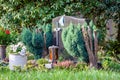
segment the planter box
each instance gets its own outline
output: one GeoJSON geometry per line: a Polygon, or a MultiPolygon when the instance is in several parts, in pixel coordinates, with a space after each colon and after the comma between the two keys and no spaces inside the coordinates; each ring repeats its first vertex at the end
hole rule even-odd
{"type": "Polygon", "coordinates": [[[21,69],[26,65],[27,61],[27,56],[22,56],[18,54],[10,54],[9,57],[9,66],[10,70],[14,70],[15,65],[16,66],[20,66],[21,68],[21,69]]]}

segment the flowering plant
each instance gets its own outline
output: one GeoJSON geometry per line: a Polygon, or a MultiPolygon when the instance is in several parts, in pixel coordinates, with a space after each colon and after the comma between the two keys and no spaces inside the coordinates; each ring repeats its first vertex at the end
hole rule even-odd
{"type": "Polygon", "coordinates": [[[10,31],[10,29],[6,29],[2,27],[0,27],[0,45],[7,45],[5,46],[12,44],[10,43],[14,43],[18,42],[19,39],[19,35],[18,37],[19,33],[13,30],[10,31]]]}
{"type": "Polygon", "coordinates": [[[24,45],[20,42],[19,43],[11,45],[10,46],[9,53],[16,54],[25,55],[26,51],[26,49],[24,45]]]}
{"type": "Polygon", "coordinates": [[[12,43],[11,37],[10,30],[6,29],[0,28],[0,45],[6,45],[10,44],[11,41],[12,43]]]}

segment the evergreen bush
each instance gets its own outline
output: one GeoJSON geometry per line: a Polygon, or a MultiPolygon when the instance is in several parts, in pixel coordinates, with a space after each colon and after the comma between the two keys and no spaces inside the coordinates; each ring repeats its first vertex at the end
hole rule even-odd
{"type": "Polygon", "coordinates": [[[82,33],[80,29],[80,25],[77,26],[79,27],[77,27],[72,24],[70,24],[67,28],[63,29],[62,34],[62,39],[64,47],[71,56],[76,57],[80,57],[78,58],[82,61],[84,61],[88,62],[88,55],[85,47],[83,38],[82,33]]]}
{"type": "Polygon", "coordinates": [[[35,59],[38,59],[42,57],[43,43],[43,37],[41,33],[42,32],[37,31],[33,31],[33,32],[26,28],[24,29],[23,30],[21,36],[22,37],[22,41],[26,46],[29,51],[34,54],[35,59]]]}
{"type": "Polygon", "coordinates": [[[52,45],[52,40],[53,36],[52,33],[52,29],[51,25],[47,24],[48,25],[39,25],[41,24],[37,25],[38,29],[33,31],[29,30],[31,29],[26,29],[28,28],[23,29],[22,34],[21,32],[22,41],[26,46],[29,51],[34,54],[36,60],[37,59],[38,59],[42,57],[42,54],[44,46],[46,46],[47,50],[48,48],[48,47],[52,45]]]}
{"type": "Polygon", "coordinates": [[[51,25],[47,24],[49,25],[46,25],[46,32],[45,30],[46,38],[46,47],[49,48],[47,47],[52,46],[53,36],[52,32],[52,28],[51,25]]]}
{"type": "Polygon", "coordinates": [[[52,46],[53,37],[52,30],[52,26],[49,24],[45,24],[41,26],[41,24],[37,24],[37,26],[42,32],[43,37],[44,35],[44,40],[46,48],[49,48],[47,47],[52,46]]]}

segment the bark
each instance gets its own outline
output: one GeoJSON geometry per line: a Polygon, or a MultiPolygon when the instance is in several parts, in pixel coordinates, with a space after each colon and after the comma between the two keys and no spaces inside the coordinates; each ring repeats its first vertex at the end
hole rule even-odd
{"type": "Polygon", "coordinates": [[[89,43],[91,51],[93,51],[93,47],[92,38],[92,32],[89,26],[88,27],[88,31],[89,41],[90,45],[89,43]]]}
{"type": "MultiPolygon", "coordinates": [[[[97,64],[96,63],[94,54],[92,50],[91,49],[89,44],[90,44],[88,35],[87,31],[83,26],[82,28],[83,38],[84,38],[86,49],[88,53],[89,57],[89,61],[90,67],[94,67],[97,68],[97,64]]],[[[91,43],[91,45],[92,45],[92,44],[91,43]]]]}
{"type": "Polygon", "coordinates": [[[98,49],[98,45],[97,32],[95,31],[93,32],[94,36],[94,51],[95,63],[97,66],[97,55],[98,49]]]}
{"type": "Polygon", "coordinates": [[[46,34],[44,34],[44,46],[43,57],[44,57],[48,54],[46,44],[46,34]]]}

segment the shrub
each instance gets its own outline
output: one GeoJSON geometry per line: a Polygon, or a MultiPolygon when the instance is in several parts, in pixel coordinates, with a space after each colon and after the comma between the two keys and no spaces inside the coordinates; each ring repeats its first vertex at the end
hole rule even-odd
{"type": "Polygon", "coordinates": [[[10,30],[6,28],[6,29],[2,27],[0,27],[0,45],[7,45],[17,42],[18,37],[18,33],[12,30],[10,30]]]}
{"type": "Polygon", "coordinates": [[[41,64],[44,65],[46,63],[48,63],[48,60],[41,58],[42,59],[38,59],[36,63],[39,65],[41,64]]]}
{"type": "Polygon", "coordinates": [[[119,73],[120,69],[120,64],[108,58],[109,59],[104,59],[102,62],[103,68],[106,70],[111,70],[118,71],[119,73]]]}
{"type": "Polygon", "coordinates": [[[39,32],[35,31],[31,32],[29,29],[25,28],[26,29],[23,29],[21,36],[22,37],[22,41],[26,46],[29,51],[34,54],[36,60],[37,59],[38,59],[42,57],[43,43],[43,37],[41,33],[42,32],[37,31],[39,32]]]}
{"type": "Polygon", "coordinates": [[[88,65],[87,64],[82,62],[78,62],[76,65],[74,70],[78,71],[83,70],[88,70],[88,65]]]}
{"type": "Polygon", "coordinates": [[[44,25],[46,24],[42,25],[38,24],[37,27],[42,31],[42,35],[45,36],[44,39],[44,41],[47,43],[45,45],[47,49],[49,46],[52,46],[53,35],[52,32],[52,26],[49,24],[48,24],[44,25]],[[46,40],[45,38],[46,36],[46,40]]]}
{"type": "Polygon", "coordinates": [[[46,37],[46,47],[49,48],[47,47],[52,46],[52,42],[53,38],[52,31],[47,31],[46,33],[45,31],[46,37]]]}
{"type": "Polygon", "coordinates": [[[44,65],[46,64],[44,63],[48,63],[48,61],[42,58],[41,59],[35,60],[29,60],[25,66],[24,70],[33,70],[37,71],[35,70],[39,71],[37,70],[42,71],[46,71],[47,70],[44,65]]]}
{"type": "Polygon", "coordinates": [[[33,32],[29,29],[25,28],[25,30],[24,28],[21,35],[22,39],[22,42],[26,45],[28,50],[32,53],[34,54],[36,60],[37,59],[38,59],[42,57],[43,47],[47,46],[46,47],[48,50],[48,47],[52,45],[52,40],[53,36],[52,33],[52,29],[51,25],[47,24],[48,25],[42,25],[38,24],[37,27],[38,28],[35,32],[35,29],[33,32]]]}
{"type": "Polygon", "coordinates": [[[81,30],[80,31],[80,27],[78,24],[78,27],[77,27],[72,24],[70,24],[67,28],[63,29],[62,34],[62,40],[64,47],[70,55],[74,57],[78,57],[83,61],[89,62],[88,61],[88,55],[85,47],[83,38],[81,30]]]}
{"type": "Polygon", "coordinates": [[[108,42],[105,47],[106,53],[105,55],[108,56],[113,57],[117,60],[120,61],[120,42],[119,41],[115,41],[112,40],[108,41],[108,42]]]}
{"type": "Polygon", "coordinates": [[[66,61],[59,62],[56,64],[54,64],[54,68],[57,69],[69,69],[67,70],[74,68],[75,65],[73,61],[68,60],[64,60],[66,61]]]}

